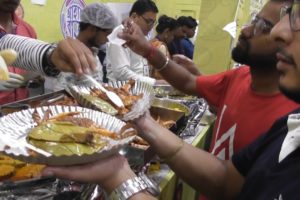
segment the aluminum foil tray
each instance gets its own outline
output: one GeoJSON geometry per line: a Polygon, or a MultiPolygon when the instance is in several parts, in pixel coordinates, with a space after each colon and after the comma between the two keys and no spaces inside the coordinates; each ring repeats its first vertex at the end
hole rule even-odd
{"type": "MultiPolygon", "coordinates": [[[[36,126],[36,124],[32,117],[32,114],[36,109],[34,109],[29,109],[13,113],[0,118],[0,152],[19,160],[30,163],[34,163],[52,165],[70,165],[88,163],[109,156],[118,152],[123,147],[133,140],[133,136],[119,140],[114,140],[107,137],[107,145],[98,152],[91,154],[64,156],[57,156],[46,154],[38,148],[35,148],[27,142],[26,138],[31,129],[36,126]],[[32,150],[37,153],[33,156],[29,153],[28,149],[32,150]]],[[[85,117],[90,119],[100,126],[108,130],[118,133],[125,124],[125,122],[104,113],[81,107],[67,106],[51,106],[47,107],[42,107],[36,108],[37,111],[42,118],[44,114],[49,108],[51,110],[53,115],[68,112],[80,112],[80,117],[85,117]]]]}
{"type": "MultiPolygon", "coordinates": [[[[150,107],[154,97],[154,91],[152,86],[144,82],[142,82],[136,81],[134,86],[131,90],[131,94],[135,95],[143,93],[143,98],[137,101],[133,106],[130,112],[127,113],[123,116],[119,116],[122,120],[127,121],[132,120],[137,118],[146,112],[150,107]]],[[[90,94],[91,88],[95,86],[76,85],[70,84],[67,90],[80,104],[81,106],[90,108],[94,109],[98,109],[93,103],[85,98],[84,98],[83,94],[90,94]]],[[[119,88],[126,84],[126,81],[119,81],[115,82],[111,82],[107,85],[114,87],[115,88],[119,88]]]]}

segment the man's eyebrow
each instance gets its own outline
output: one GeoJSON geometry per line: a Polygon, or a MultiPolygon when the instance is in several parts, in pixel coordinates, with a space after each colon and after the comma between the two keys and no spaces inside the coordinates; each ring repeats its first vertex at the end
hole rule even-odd
{"type": "Polygon", "coordinates": [[[268,24],[273,26],[276,24],[272,22],[265,18],[258,15],[257,16],[257,17],[263,20],[268,24]]]}

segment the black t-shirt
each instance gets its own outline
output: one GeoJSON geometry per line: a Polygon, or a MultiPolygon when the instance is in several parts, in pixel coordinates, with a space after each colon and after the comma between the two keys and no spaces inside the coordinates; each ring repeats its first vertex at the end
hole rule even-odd
{"type": "MultiPolygon", "coordinates": [[[[280,162],[279,161],[279,154],[281,150],[282,144],[288,132],[287,119],[288,121],[288,115],[276,121],[268,132],[260,137],[253,143],[245,149],[233,156],[232,161],[237,169],[246,179],[238,199],[261,200],[287,200],[300,199],[300,148],[298,148],[291,153],[280,162]]],[[[292,112],[294,114],[300,114],[300,108],[292,112]]],[[[300,135],[300,119],[299,121],[298,129],[300,135]]]]}

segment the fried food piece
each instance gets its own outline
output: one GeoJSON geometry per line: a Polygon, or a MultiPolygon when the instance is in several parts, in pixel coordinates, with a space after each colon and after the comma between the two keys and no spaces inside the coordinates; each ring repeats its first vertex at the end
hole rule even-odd
{"type": "Polygon", "coordinates": [[[66,117],[65,117],[61,119],[57,120],[58,121],[70,122],[75,125],[84,127],[88,128],[89,127],[94,126],[94,121],[90,119],[84,118],[79,118],[68,116],[66,117]]]}
{"type": "Polygon", "coordinates": [[[35,109],[32,115],[33,120],[38,124],[39,124],[43,121],[42,120],[36,109],[35,109]]]}
{"type": "Polygon", "coordinates": [[[0,165],[11,165],[15,167],[21,167],[25,165],[25,163],[21,161],[17,160],[14,159],[8,156],[7,156],[0,154],[0,165]]]}
{"type": "Polygon", "coordinates": [[[79,105],[77,101],[74,99],[67,96],[64,96],[64,99],[57,101],[54,102],[49,104],[50,105],[58,105],[73,106],[77,106],[79,105]]]}
{"type": "MultiPolygon", "coordinates": [[[[68,112],[66,113],[61,113],[57,115],[47,119],[46,121],[64,121],[64,118],[69,117],[75,117],[73,116],[78,115],[81,113],[79,112],[68,112]]],[[[49,111],[48,109],[46,112],[49,111]]]]}
{"type": "Polygon", "coordinates": [[[163,121],[162,124],[162,126],[168,129],[177,123],[173,120],[166,120],[168,121],[163,121]]]}
{"type": "Polygon", "coordinates": [[[134,140],[132,141],[135,143],[141,145],[148,145],[149,146],[148,142],[146,141],[142,138],[138,136],[135,136],[134,140]]]}
{"type": "Polygon", "coordinates": [[[160,116],[157,116],[156,122],[157,122],[162,126],[168,129],[171,127],[175,124],[177,123],[173,120],[169,120],[165,121],[161,120],[160,116]]]}
{"type": "Polygon", "coordinates": [[[147,150],[149,147],[149,145],[145,145],[137,144],[132,142],[131,144],[130,142],[130,146],[132,146],[132,147],[144,150],[147,150]]]}
{"type": "Polygon", "coordinates": [[[0,181],[1,181],[7,178],[13,174],[15,170],[15,167],[11,165],[0,165],[0,181]]]}
{"type": "Polygon", "coordinates": [[[133,105],[140,99],[144,96],[142,95],[144,94],[132,95],[130,91],[133,87],[135,83],[135,80],[130,80],[120,88],[116,88],[109,86],[105,86],[106,89],[115,93],[120,97],[124,105],[124,107],[117,107],[107,96],[107,95],[98,89],[96,88],[91,88],[91,92],[90,95],[101,99],[107,102],[111,105],[118,111],[118,115],[122,115],[121,116],[127,113],[131,110],[133,105]]]}
{"type": "Polygon", "coordinates": [[[28,164],[27,165],[17,170],[15,174],[9,179],[15,181],[27,179],[29,179],[33,178],[38,177],[41,175],[41,171],[43,170],[45,166],[44,165],[28,164]]]}
{"type": "Polygon", "coordinates": [[[126,123],[121,129],[119,135],[120,133],[120,138],[125,138],[130,136],[137,135],[137,133],[136,126],[134,124],[130,123],[126,123]]]}
{"type": "Polygon", "coordinates": [[[109,137],[113,139],[117,139],[118,137],[118,135],[116,133],[109,131],[108,130],[96,127],[93,127],[91,130],[92,133],[98,134],[105,137],[109,137]]]}

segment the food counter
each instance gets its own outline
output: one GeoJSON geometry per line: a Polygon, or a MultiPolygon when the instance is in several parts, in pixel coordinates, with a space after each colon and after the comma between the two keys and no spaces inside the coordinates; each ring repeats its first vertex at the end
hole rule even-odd
{"type": "MultiPolygon", "coordinates": [[[[0,199],[7,199],[8,195],[12,199],[85,199],[106,199],[105,195],[100,188],[94,185],[76,183],[68,181],[45,178],[37,178],[29,180],[12,182],[10,181],[0,184],[0,199]]],[[[204,100],[182,96],[173,98],[159,92],[160,101],[165,102],[172,101],[185,105],[190,110],[185,112],[184,120],[179,116],[176,124],[170,128],[187,142],[198,147],[202,147],[204,142],[206,133],[208,132],[209,126],[203,119],[202,117],[206,110],[207,106],[204,100]]],[[[181,189],[176,189],[178,182],[176,175],[172,172],[166,164],[158,164],[154,154],[151,154],[151,148],[148,153],[148,158],[144,151],[136,151],[134,152],[142,152],[145,159],[135,160],[131,163],[137,172],[142,171],[146,173],[160,186],[161,192],[160,199],[173,199],[174,191],[178,192],[181,189]],[[153,168],[156,164],[159,166],[154,169],[153,168]]],[[[4,115],[19,110],[26,109],[31,106],[35,105],[39,106],[43,105],[56,104],[64,100],[67,95],[65,91],[61,91],[54,93],[40,96],[6,105],[1,106],[1,113],[4,115]]],[[[182,199],[192,199],[186,195],[192,195],[192,190],[185,186],[183,186],[182,199]]],[[[127,150],[126,149],[125,154],[131,159],[131,154],[126,154],[127,150]]],[[[163,102],[160,106],[166,106],[163,102]]],[[[123,149],[119,153],[124,153],[123,149]]]]}

